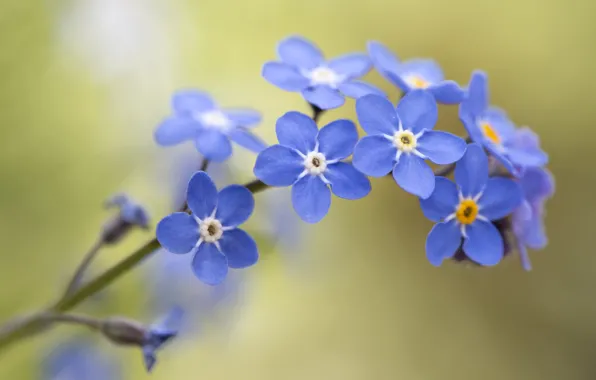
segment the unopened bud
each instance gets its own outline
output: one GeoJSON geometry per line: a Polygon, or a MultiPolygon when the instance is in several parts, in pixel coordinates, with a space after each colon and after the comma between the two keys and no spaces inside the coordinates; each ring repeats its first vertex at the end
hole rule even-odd
{"type": "Polygon", "coordinates": [[[143,206],[135,202],[125,194],[116,194],[105,202],[105,207],[108,208],[118,207],[119,213],[105,224],[102,229],[102,239],[107,244],[114,244],[118,242],[135,226],[145,229],[149,228],[149,214],[143,206]]]}
{"type": "Polygon", "coordinates": [[[121,317],[112,317],[105,320],[101,326],[101,330],[104,335],[115,344],[124,345],[144,346],[147,340],[147,328],[139,322],[121,317]]]}

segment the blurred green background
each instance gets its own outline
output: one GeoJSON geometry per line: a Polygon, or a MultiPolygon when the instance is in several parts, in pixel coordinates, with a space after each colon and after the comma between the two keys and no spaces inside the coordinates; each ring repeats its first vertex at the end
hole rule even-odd
{"type": "MultiPolygon", "coordinates": [[[[209,315],[196,339],[177,342],[162,351],[152,379],[425,379],[594,379],[596,334],[596,263],[591,236],[596,209],[590,195],[596,178],[590,164],[594,158],[596,77],[593,72],[596,55],[596,4],[590,0],[411,1],[269,0],[89,0],[51,1],[1,0],[0,5],[0,242],[0,321],[43,305],[56,296],[107,215],[99,206],[112,193],[123,189],[148,205],[156,220],[170,211],[171,198],[163,176],[172,169],[171,155],[184,147],[158,148],[152,141],[153,128],[168,112],[171,92],[184,86],[208,89],[224,106],[251,106],[266,115],[258,133],[272,144],[274,120],[288,110],[309,111],[299,95],[278,90],[260,77],[262,63],[275,58],[275,43],[290,34],[301,34],[316,42],[329,57],[352,51],[364,51],[367,39],[383,41],[402,58],[433,57],[442,64],[447,76],[465,85],[472,70],[480,67],[489,73],[493,103],[504,107],[519,125],[529,125],[540,134],[558,184],[555,198],[548,203],[549,248],[532,254],[534,270],[525,274],[515,256],[488,270],[449,263],[435,269],[425,260],[424,239],[432,224],[423,217],[415,200],[386,179],[374,179],[372,195],[357,202],[334,199],[330,214],[321,224],[302,227],[302,247],[288,262],[280,252],[267,252],[257,266],[246,271],[242,297],[226,309],[209,315]]],[[[112,285],[97,303],[80,308],[98,315],[125,314],[149,322],[156,316],[146,312],[144,265],[112,285]]],[[[22,343],[0,356],[0,379],[40,379],[38,363],[54,344],[81,330],[70,326],[22,343]]],[[[146,379],[138,350],[113,347],[101,340],[98,345],[121,360],[128,379],[146,379]]],[[[96,264],[94,272],[121,258],[149,237],[137,231],[120,246],[105,251],[96,264]]],[[[454,108],[442,107],[440,127],[463,134],[454,108]]],[[[254,157],[236,150],[238,180],[249,179],[254,157]]],[[[341,116],[355,119],[353,100],[323,116],[323,124],[341,116]]],[[[366,77],[396,97],[398,93],[375,72],[366,77]]]]}

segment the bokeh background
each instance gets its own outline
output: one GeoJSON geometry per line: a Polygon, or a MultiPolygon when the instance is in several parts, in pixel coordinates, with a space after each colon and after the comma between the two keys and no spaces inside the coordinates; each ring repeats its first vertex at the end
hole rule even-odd
{"type": "MultiPolygon", "coordinates": [[[[288,110],[309,111],[299,95],[278,90],[260,77],[262,63],[275,58],[275,43],[291,34],[301,34],[317,42],[329,57],[352,51],[364,51],[367,39],[383,41],[402,58],[433,57],[442,64],[447,76],[465,85],[472,70],[480,67],[489,73],[493,103],[504,107],[518,124],[531,126],[540,135],[557,182],[557,194],[548,204],[549,248],[532,254],[534,270],[526,274],[514,256],[492,269],[481,269],[450,263],[434,269],[425,259],[424,239],[431,226],[419,210],[417,202],[386,179],[373,180],[373,194],[359,202],[334,199],[330,215],[317,225],[290,224],[293,243],[284,247],[263,241],[262,259],[256,267],[235,274],[223,290],[207,290],[197,281],[180,280],[189,273],[169,272],[158,287],[155,271],[164,270],[159,253],[77,310],[100,316],[119,314],[150,322],[159,316],[154,290],[175,282],[177,295],[188,293],[187,306],[198,309],[190,332],[161,352],[152,379],[422,379],[594,379],[596,335],[596,257],[593,246],[593,222],[596,210],[592,197],[596,178],[592,168],[596,85],[596,3],[590,0],[426,0],[422,1],[276,0],[229,1],[225,0],[1,0],[0,5],[0,295],[0,320],[40,307],[56,297],[109,214],[100,207],[105,198],[122,189],[147,205],[156,221],[172,209],[173,175],[182,163],[194,162],[191,145],[162,149],[152,143],[152,130],[169,111],[170,94],[181,87],[197,87],[209,91],[225,106],[253,106],[265,115],[257,133],[272,144],[275,119],[288,110]]],[[[115,347],[78,327],[63,327],[15,346],[0,355],[0,379],[45,379],[42,366],[45,357],[71,338],[89,338],[100,352],[119,364],[125,379],[146,379],[139,350],[115,347]]],[[[135,232],[116,248],[105,250],[91,271],[95,273],[124,257],[152,233],[135,232]]],[[[237,149],[228,181],[249,180],[254,157],[237,149]]],[[[444,129],[463,134],[454,108],[442,107],[440,125],[444,129]]],[[[341,116],[355,119],[353,100],[322,117],[323,124],[341,116]]],[[[269,216],[263,207],[250,226],[255,231],[266,230],[269,216]]],[[[374,71],[366,78],[397,97],[397,92],[374,71]]],[[[263,204],[270,195],[263,193],[256,200],[263,204]]]]}

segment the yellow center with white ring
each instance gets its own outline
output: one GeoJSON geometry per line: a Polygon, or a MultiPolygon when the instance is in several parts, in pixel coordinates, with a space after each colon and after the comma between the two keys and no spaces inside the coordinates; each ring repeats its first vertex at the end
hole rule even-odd
{"type": "Polygon", "coordinates": [[[411,131],[407,130],[402,130],[395,133],[393,137],[393,144],[399,151],[409,153],[416,149],[417,143],[417,138],[411,131]]]}
{"type": "Polygon", "coordinates": [[[325,172],[327,165],[327,161],[323,153],[317,152],[311,152],[306,155],[303,163],[306,171],[312,175],[319,175],[325,172]]]}
{"type": "Polygon", "coordinates": [[[205,242],[210,243],[214,243],[222,237],[223,233],[223,227],[220,221],[212,217],[208,217],[199,223],[199,232],[201,239],[205,242]]]}

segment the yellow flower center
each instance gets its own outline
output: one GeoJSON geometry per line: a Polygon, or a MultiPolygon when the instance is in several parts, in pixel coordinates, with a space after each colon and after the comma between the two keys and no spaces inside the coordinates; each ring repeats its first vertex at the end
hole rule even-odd
{"type": "Polygon", "coordinates": [[[489,123],[485,122],[481,124],[481,129],[485,137],[489,140],[495,144],[499,144],[501,143],[501,139],[499,135],[493,127],[489,123]]]}
{"type": "Polygon", "coordinates": [[[423,78],[419,76],[414,75],[407,78],[407,81],[412,87],[420,89],[424,89],[428,87],[429,87],[430,83],[423,78]]]}
{"type": "Polygon", "coordinates": [[[472,199],[463,199],[460,203],[456,211],[456,217],[458,221],[462,224],[467,225],[473,223],[477,217],[478,213],[478,206],[476,202],[472,199]]]}
{"type": "Polygon", "coordinates": [[[396,148],[403,152],[410,152],[416,148],[417,144],[417,140],[415,135],[411,131],[407,130],[403,130],[395,133],[393,137],[393,143],[396,148]]]}

